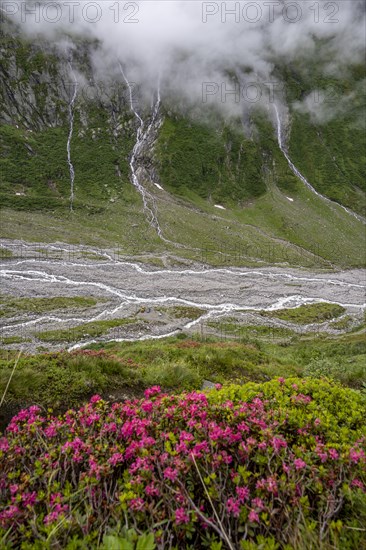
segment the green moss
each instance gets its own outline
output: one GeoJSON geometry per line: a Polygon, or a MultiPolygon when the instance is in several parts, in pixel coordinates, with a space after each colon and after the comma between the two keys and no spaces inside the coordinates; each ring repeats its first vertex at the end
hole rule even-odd
{"type": "Polygon", "coordinates": [[[33,333],[40,340],[48,342],[67,342],[78,341],[87,338],[92,338],[100,336],[111,329],[123,326],[129,324],[136,323],[136,318],[126,318],[122,319],[116,319],[101,321],[96,321],[90,322],[65,329],[44,331],[33,333]]]}
{"type": "Polygon", "coordinates": [[[295,308],[270,311],[260,311],[261,315],[268,317],[273,317],[299,324],[321,323],[340,316],[346,311],[343,307],[335,304],[325,303],[319,303],[317,304],[308,304],[295,308]]]}
{"type": "Polygon", "coordinates": [[[1,246],[0,249],[0,259],[12,258],[13,256],[13,252],[10,250],[6,248],[1,246]]]}
{"type": "Polygon", "coordinates": [[[173,307],[160,307],[156,308],[156,310],[169,315],[177,319],[182,318],[190,319],[195,320],[202,316],[205,312],[205,310],[199,308],[186,306],[177,306],[173,307]]]}
{"type": "Polygon", "coordinates": [[[7,345],[23,343],[28,342],[31,340],[20,337],[16,336],[12,336],[10,337],[1,337],[0,339],[0,343],[3,345],[7,345]]]}
{"type": "Polygon", "coordinates": [[[64,297],[42,298],[19,298],[4,296],[0,296],[0,317],[8,317],[25,312],[37,314],[54,310],[73,308],[81,308],[92,307],[98,303],[97,299],[90,297],[64,297]]]}

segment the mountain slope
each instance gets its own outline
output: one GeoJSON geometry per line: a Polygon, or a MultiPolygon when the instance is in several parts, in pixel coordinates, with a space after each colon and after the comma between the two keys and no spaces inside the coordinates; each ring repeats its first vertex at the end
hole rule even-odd
{"type": "MultiPolygon", "coordinates": [[[[240,120],[225,118],[214,109],[202,109],[198,118],[194,113],[184,116],[171,97],[164,99],[154,123],[151,108],[143,90],[138,90],[135,104],[144,124],[145,138],[136,152],[137,176],[149,195],[163,238],[150,226],[137,188],[132,185],[130,163],[137,136],[137,121],[131,109],[128,87],[116,65],[107,80],[99,81],[92,54],[101,47],[97,41],[68,36],[68,54],[40,39],[31,42],[10,22],[1,33],[2,52],[0,191],[4,237],[48,241],[82,242],[100,246],[122,246],[128,253],[169,251],[198,261],[225,262],[254,265],[258,263],[285,263],[323,267],[364,265],[364,238],[363,224],[337,206],[328,203],[309,191],[291,170],[277,143],[272,103],[250,109],[245,128],[240,120]],[[71,177],[67,149],[69,139],[70,157],[75,174],[73,212],[70,212],[71,177]]],[[[365,212],[365,157],[363,153],[364,135],[359,123],[363,108],[361,90],[364,73],[356,66],[350,79],[337,84],[356,96],[353,109],[327,121],[316,122],[296,107],[295,101],[302,101],[313,88],[328,90],[331,80],[279,67],[278,72],[285,85],[290,110],[284,119],[287,147],[292,160],[317,191],[359,213],[365,212]]]]}

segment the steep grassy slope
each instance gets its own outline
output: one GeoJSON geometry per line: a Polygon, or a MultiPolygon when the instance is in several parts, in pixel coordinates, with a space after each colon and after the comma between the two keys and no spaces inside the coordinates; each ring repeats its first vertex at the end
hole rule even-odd
{"type": "Polygon", "coordinates": [[[241,202],[264,194],[266,187],[261,169],[263,162],[261,151],[257,144],[248,139],[244,139],[243,133],[225,126],[216,129],[202,124],[192,123],[188,120],[178,117],[166,117],[159,138],[158,156],[159,160],[159,174],[164,185],[172,191],[184,195],[184,191],[190,190],[205,198],[209,198],[217,202],[241,202]]]}
{"type": "MultiPolygon", "coordinates": [[[[14,40],[13,49],[7,50],[7,41],[3,38],[3,46],[8,55],[8,65],[4,64],[3,70],[4,78],[2,89],[1,107],[3,123],[0,129],[1,162],[1,203],[14,209],[35,211],[60,209],[64,212],[69,208],[70,180],[66,146],[69,132],[68,107],[72,86],[65,59],[58,59],[56,64],[54,56],[39,51],[29,44],[14,40]],[[20,115],[7,111],[10,93],[20,115]],[[24,97],[34,95],[35,105],[29,105],[24,97]],[[43,79],[46,90],[40,92],[38,81],[43,79]],[[56,90],[47,91],[48,87],[55,79],[56,90]],[[53,74],[48,73],[48,64],[53,64],[53,74]],[[35,69],[34,58],[41,59],[35,69]]],[[[72,143],[72,160],[76,174],[75,187],[75,209],[82,208],[85,212],[103,210],[108,202],[122,195],[123,186],[129,185],[129,174],[128,155],[133,145],[133,130],[129,126],[130,115],[124,107],[124,100],[120,102],[118,114],[113,118],[116,96],[108,100],[105,96],[98,104],[82,95],[81,103],[76,107],[72,143]],[[119,132],[114,130],[119,125],[119,132]]],[[[78,67],[82,60],[78,59],[78,67]]]]}
{"type": "Polygon", "coordinates": [[[365,215],[366,167],[366,138],[365,115],[366,104],[365,95],[366,68],[358,65],[342,69],[343,73],[338,78],[321,73],[321,66],[315,66],[311,62],[301,69],[290,66],[282,69],[282,76],[286,84],[287,103],[297,105],[297,109],[291,109],[292,120],[289,141],[290,156],[296,165],[319,192],[365,215]],[[298,103],[307,99],[309,114],[303,113],[298,103]]]}

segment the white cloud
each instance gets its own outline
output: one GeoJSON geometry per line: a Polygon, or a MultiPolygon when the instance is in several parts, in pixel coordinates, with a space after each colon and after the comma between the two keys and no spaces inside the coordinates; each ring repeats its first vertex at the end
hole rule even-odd
{"type": "MultiPolygon", "coordinates": [[[[130,80],[141,83],[144,89],[154,89],[160,74],[163,95],[174,94],[190,105],[202,104],[202,93],[206,90],[204,82],[218,84],[208,98],[229,114],[238,114],[253,104],[246,87],[250,82],[258,82],[264,93],[266,82],[275,81],[272,73],[275,59],[279,58],[286,63],[300,63],[305,54],[318,63],[326,61],[324,70],[333,73],[339,71],[349,63],[362,60],[365,38],[365,11],[363,0],[335,1],[319,0],[315,2],[279,0],[264,0],[233,2],[220,2],[149,0],[135,2],[78,0],[74,2],[61,1],[58,10],[52,11],[51,2],[41,3],[38,20],[33,13],[26,13],[25,8],[30,2],[18,2],[18,12],[10,17],[20,22],[25,32],[34,35],[40,33],[55,41],[61,30],[71,33],[88,35],[97,38],[104,49],[95,55],[94,64],[101,77],[120,59],[126,68],[130,80]],[[221,94],[231,87],[227,71],[235,71],[241,78],[238,102],[234,94],[221,94]],[[236,9],[236,15],[227,12],[236,9]]],[[[302,108],[319,112],[319,106],[311,106],[308,97],[302,108]]],[[[9,6],[16,3],[2,1],[3,11],[9,13],[9,6]]],[[[268,103],[267,95],[260,100],[268,103]]]]}

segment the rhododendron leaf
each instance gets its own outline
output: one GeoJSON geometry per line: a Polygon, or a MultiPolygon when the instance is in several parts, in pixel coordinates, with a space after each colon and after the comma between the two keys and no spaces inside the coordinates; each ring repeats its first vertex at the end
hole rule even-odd
{"type": "Polygon", "coordinates": [[[147,534],[144,534],[139,537],[136,547],[136,550],[154,550],[156,547],[154,540],[154,535],[151,533],[147,534]]]}
{"type": "Polygon", "coordinates": [[[103,539],[103,543],[102,548],[104,550],[134,550],[135,546],[134,544],[126,539],[122,539],[116,536],[109,535],[105,535],[103,539]]]}

